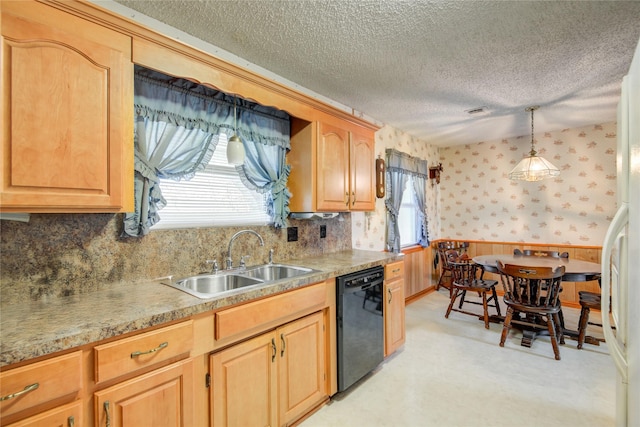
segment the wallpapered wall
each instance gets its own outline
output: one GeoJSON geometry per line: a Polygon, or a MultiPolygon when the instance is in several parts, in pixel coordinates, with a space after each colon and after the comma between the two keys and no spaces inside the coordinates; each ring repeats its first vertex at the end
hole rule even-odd
{"type": "MultiPolygon", "coordinates": [[[[351,214],[352,222],[352,240],[353,248],[366,250],[381,251],[385,250],[386,230],[386,211],[384,199],[377,199],[375,212],[355,212],[351,214]]],[[[376,157],[385,158],[385,152],[387,148],[393,148],[419,158],[427,160],[429,166],[437,164],[438,154],[437,148],[390,126],[385,126],[376,133],[375,147],[376,157]]],[[[430,239],[436,239],[441,227],[439,214],[436,202],[436,188],[428,184],[426,192],[427,213],[430,239]]]]}
{"type": "Polygon", "coordinates": [[[517,242],[586,245],[600,246],[607,228],[616,210],[616,122],[534,135],[536,151],[561,170],[560,177],[536,182],[509,181],[508,173],[530,149],[530,135],[498,141],[440,148],[439,153],[444,170],[438,192],[442,221],[439,235],[443,238],[517,242]]]}

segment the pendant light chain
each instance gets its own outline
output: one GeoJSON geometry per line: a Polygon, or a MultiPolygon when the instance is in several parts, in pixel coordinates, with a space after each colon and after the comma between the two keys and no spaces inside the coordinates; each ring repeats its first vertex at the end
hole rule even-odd
{"type": "Polygon", "coordinates": [[[540,107],[536,106],[531,106],[533,107],[528,107],[527,110],[529,110],[531,114],[531,147],[530,156],[535,156],[537,153],[534,148],[534,111],[540,107]]]}

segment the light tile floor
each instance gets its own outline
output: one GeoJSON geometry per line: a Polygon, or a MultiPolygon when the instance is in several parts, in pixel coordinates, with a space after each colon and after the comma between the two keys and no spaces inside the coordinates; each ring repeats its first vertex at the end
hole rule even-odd
{"type": "MultiPolygon", "coordinates": [[[[492,324],[488,331],[477,318],[453,312],[447,320],[444,315],[448,301],[448,290],[429,294],[406,307],[406,342],[403,348],[380,365],[375,371],[344,393],[336,395],[330,402],[302,423],[301,427],[398,426],[522,426],[605,427],[615,425],[615,368],[604,344],[597,346],[585,344],[582,350],[577,350],[576,341],[568,339],[560,349],[562,360],[556,361],[548,338],[537,339],[531,348],[520,347],[521,333],[511,332],[504,348],[498,347],[502,324],[492,324]]],[[[567,328],[577,324],[579,310],[564,309],[567,328]]]]}

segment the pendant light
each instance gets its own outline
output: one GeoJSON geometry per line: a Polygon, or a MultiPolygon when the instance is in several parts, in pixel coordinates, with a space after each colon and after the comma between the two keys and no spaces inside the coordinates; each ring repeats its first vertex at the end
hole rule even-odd
{"type": "Polygon", "coordinates": [[[538,181],[549,178],[559,176],[561,171],[543,157],[538,156],[534,148],[534,122],[533,118],[534,112],[539,106],[526,107],[525,111],[531,112],[531,150],[529,153],[529,157],[522,159],[508,175],[510,180],[534,181],[538,181]]]}
{"type": "Polygon", "coordinates": [[[229,164],[234,165],[243,165],[245,158],[245,150],[243,144],[241,140],[237,135],[237,126],[236,103],[236,98],[234,95],[234,135],[228,140],[227,149],[227,159],[229,164]]]}

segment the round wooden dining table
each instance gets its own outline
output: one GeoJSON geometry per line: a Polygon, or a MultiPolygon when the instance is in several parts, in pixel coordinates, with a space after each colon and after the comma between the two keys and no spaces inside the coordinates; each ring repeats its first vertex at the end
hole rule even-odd
{"type": "MultiPolygon", "coordinates": [[[[565,258],[557,258],[545,256],[531,256],[507,254],[493,254],[491,255],[481,255],[472,258],[474,262],[480,265],[485,271],[498,274],[497,261],[499,260],[504,264],[510,264],[525,267],[550,267],[555,268],[559,266],[565,266],[565,271],[562,280],[569,282],[584,282],[600,279],[601,271],[601,264],[580,260],[565,258]]],[[[530,347],[535,337],[536,333],[531,331],[523,330],[522,346],[530,347]]],[[[565,335],[569,337],[577,340],[578,336],[578,331],[567,329],[564,323],[564,316],[562,316],[562,327],[565,335]]]]}
{"type": "Polygon", "coordinates": [[[601,274],[601,264],[586,261],[567,258],[558,258],[543,256],[531,256],[507,254],[493,254],[476,256],[472,258],[475,263],[481,265],[485,271],[498,274],[496,263],[499,259],[504,264],[511,264],[520,266],[541,267],[550,267],[554,268],[561,266],[565,266],[565,273],[563,276],[563,281],[572,282],[585,282],[599,279],[601,274]]]}

